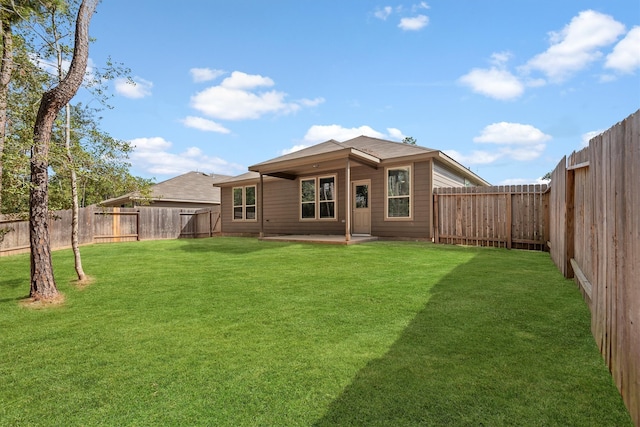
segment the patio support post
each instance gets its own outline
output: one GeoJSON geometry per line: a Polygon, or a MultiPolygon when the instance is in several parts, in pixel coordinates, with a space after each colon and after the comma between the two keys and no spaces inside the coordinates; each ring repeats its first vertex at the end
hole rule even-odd
{"type": "Polygon", "coordinates": [[[350,160],[347,156],[345,174],[345,241],[351,241],[351,193],[350,164],[350,160]]]}
{"type": "Polygon", "coordinates": [[[264,192],[264,184],[263,175],[260,171],[260,175],[259,198],[259,206],[260,224],[260,228],[259,237],[260,239],[264,238],[264,207],[263,209],[264,203],[263,204],[264,198],[263,196],[264,192]]]}

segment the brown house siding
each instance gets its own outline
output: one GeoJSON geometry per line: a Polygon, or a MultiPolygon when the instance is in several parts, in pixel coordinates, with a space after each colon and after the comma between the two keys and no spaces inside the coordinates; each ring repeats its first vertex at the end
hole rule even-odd
{"type": "Polygon", "coordinates": [[[452,187],[464,187],[466,183],[465,179],[457,174],[455,172],[443,165],[438,162],[434,162],[433,175],[433,188],[452,187]]]}
{"type": "MultiPolygon", "coordinates": [[[[432,235],[432,161],[428,160],[419,163],[403,162],[389,165],[385,167],[404,166],[412,166],[412,220],[385,220],[385,203],[386,167],[375,169],[365,166],[356,166],[351,169],[351,181],[371,179],[370,197],[371,215],[371,235],[385,238],[430,239],[432,235]]],[[[265,235],[296,234],[325,234],[340,235],[345,233],[346,207],[345,170],[321,172],[318,176],[337,175],[337,220],[300,220],[299,188],[300,179],[293,180],[264,178],[264,231],[265,235]]],[[[260,231],[260,209],[258,205],[258,221],[232,221],[232,187],[223,187],[221,193],[222,217],[222,233],[232,235],[258,235],[260,231]]]]}
{"type": "MultiPolygon", "coordinates": [[[[264,204],[264,213],[265,217],[264,230],[265,234],[344,234],[345,228],[344,220],[345,192],[345,187],[344,171],[323,172],[317,176],[336,175],[337,205],[337,220],[300,220],[300,197],[299,193],[300,179],[289,180],[283,179],[265,181],[264,204]]],[[[310,175],[301,178],[314,177],[310,175]]]]}
{"type": "MultiPolygon", "coordinates": [[[[233,204],[232,187],[223,187],[221,190],[221,229],[222,233],[232,235],[236,234],[243,235],[248,234],[246,235],[258,234],[260,230],[259,213],[258,209],[258,221],[233,221],[233,204]]],[[[260,187],[257,184],[256,182],[256,187],[260,187]]]]}
{"type": "Polygon", "coordinates": [[[372,182],[374,197],[372,201],[373,210],[372,217],[372,235],[380,237],[397,238],[413,238],[426,239],[431,238],[431,223],[430,219],[431,203],[431,162],[401,163],[387,167],[410,165],[412,169],[413,178],[412,201],[413,206],[412,210],[413,220],[385,220],[385,187],[386,183],[385,174],[385,168],[380,168],[376,173],[376,184],[372,182]]]}

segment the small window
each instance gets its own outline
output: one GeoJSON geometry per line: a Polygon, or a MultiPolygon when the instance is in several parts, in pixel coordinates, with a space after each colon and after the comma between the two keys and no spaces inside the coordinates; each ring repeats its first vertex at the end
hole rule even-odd
{"type": "Polygon", "coordinates": [[[322,219],[336,219],[336,202],[337,198],[336,191],[336,176],[327,176],[329,177],[309,178],[305,178],[300,181],[300,218],[305,220],[322,219]]]}
{"type": "Polygon", "coordinates": [[[406,167],[392,168],[387,169],[387,218],[411,218],[411,170],[409,166],[406,167]]]}
{"type": "Polygon", "coordinates": [[[256,186],[249,186],[245,187],[237,187],[233,188],[233,221],[242,221],[247,220],[252,221],[256,221],[256,186]]]}

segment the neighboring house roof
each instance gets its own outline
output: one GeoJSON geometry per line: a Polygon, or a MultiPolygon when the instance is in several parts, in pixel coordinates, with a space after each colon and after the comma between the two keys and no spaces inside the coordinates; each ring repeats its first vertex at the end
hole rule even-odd
{"type": "Polygon", "coordinates": [[[376,168],[387,163],[403,161],[418,161],[436,158],[442,163],[455,170],[477,185],[489,185],[489,183],[445,154],[438,150],[410,144],[396,142],[365,136],[361,136],[342,142],[331,140],[288,154],[250,166],[249,173],[221,181],[216,185],[221,185],[253,180],[262,175],[291,179],[311,171],[321,171],[344,167],[346,159],[376,168]]]}
{"type": "MultiPolygon", "coordinates": [[[[158,183],[151,186],[150,197],[150,202],[159,201],[168,202],[197,203],[220,204],[220,189],[212,185],[229,178],[230,176],[210,174],[192,171],[158,183]]],[[[109,206],[124,204],[133,201],[140,201],[142,198],[139,192],[132,192],[122,196],[103,201],[100,205],[109,206]]]]}

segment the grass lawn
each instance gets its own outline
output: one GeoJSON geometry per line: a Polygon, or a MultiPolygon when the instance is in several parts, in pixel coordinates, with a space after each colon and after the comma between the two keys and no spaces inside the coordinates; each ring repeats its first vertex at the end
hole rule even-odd
{"type": "Polygon", "coordinates": [[[631,420],[600,356],[590,332],[588,310],[573,282],[564,280],[545,253],[456,247],[407,242],[378,242],[349,246],[278,243],[237,237],[95,245],[82,248],[84,268],[96,281],[84,290],[75,288],[72,253],[67,251],[54,252],[56,280],[67,301],[62,306],[37,310],[18,305],[29,289],[29,260],[27,255],[0,258],[0,425],[158,425],[277,426],[318,425],[409,426],[413,425],[632,426],[631,420]]]}

